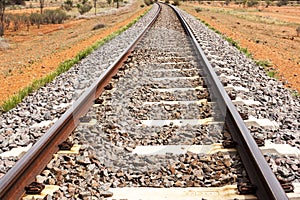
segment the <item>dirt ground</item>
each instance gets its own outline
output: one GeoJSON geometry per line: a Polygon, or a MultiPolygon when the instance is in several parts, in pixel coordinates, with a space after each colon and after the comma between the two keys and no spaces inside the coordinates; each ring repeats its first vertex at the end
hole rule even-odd
{"type": "Polygon", "coordinates": [[[0,38],[0,104],[6,99],[28,85],[34,80],[38,79],[55,70],[60,63],[68,59],[75,57],[78,52],[85,49],[106,36],[126,25],[143,13],[147,8],[141,8],[142,0],[133,0],[131,4],[129,0],[128,5],[117,9],[116,8],[106,9],[107,13],[96,17],[89,17],[86,19],[74,19],[66,21],[64,24],[46,25],[42,25],[40,29],[36,27],[30,26],[29,32],[25,26],[17,32],[9,31],[5,32],[4,40],[0,38]],[[91,31],[96,24],[105,24],[105,28],[91,31]]]}
{"type": "Polygon", "coordinates": [[[243,8],[233,4],[228,6],[223,6],[217,3],[210,4],[188,3],[183,3],[180,7],[200,19],[203,20],[222,33],[238,42],[241,47],[247,48],[256,60],[262,60],[271,62],[272,66],[278,72],[277,77],[287,83],[287,86],[300,91],[300,36],[297,36],[296,30],[300,25],[300,6],[286,6],[282,7],[272,6],[265,8],[265,6],[261,6],[253,8],[243,8]],[[194,9],[197,8],[198,12],[194,9]]]}

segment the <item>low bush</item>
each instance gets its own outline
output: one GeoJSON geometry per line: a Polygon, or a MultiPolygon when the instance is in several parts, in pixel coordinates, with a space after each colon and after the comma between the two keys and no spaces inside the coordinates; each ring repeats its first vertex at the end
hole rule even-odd
{"type": "Polygon", "coordinates": [[[67,15],[66,12],[60,9],[55,9],[57,10],[45,10],[43,16],[43,22],[47,24],[61,24],[67,19],[67,15]]]}
{"type": "Polygon", "coordinates": [[[27,15],[23,14],[22,15],[18,14],[14,14],[16,15],[7,15],[4,21],[5,25],[5,29],[9,29],[7,28],[10,27],[11,23],[13,25],[12,27],[13,31],[15,31],[19,30],[22,26],[27,25],[29,20],[27,15]]]}
{"type": "Polygon", "coordinates": [[[272,1],[270,0],[265,0],[265,7],[267,8],[271,5],[272,1]]]}
{"type": "Polygon", "coordinates": [[[272,65],[272,63],[268,60],[255,60],[255,62],[256,64],[265,68],[271,67],[272,65]]]}
{"type": "Polygon", "coordinates": [[[41,23],[42,25],[43,19],[43,18],[41,14],[37,13],[31,13],[29,17],[30,24],[33,25],[37,25],[38,28],[40,28],[41,23]]]}
{"type": "Polygon", "coordinates": [[[5,16],[4,21],[4,27],[6,30],[10,29],[14,31],[16,31],[24,27],[26,27],[28,32],[30,27],[31,26],[36,25],[39,29],[41,24],[59,24],[64,23],[65,20],[68,19],[66,12],[60,9],[55,9],[57,10],[45,10],[43,14],[37,13],[25,14],[19,15],[21,14],[9,14],[5,16]]]}
{"type": "Polygon", "coordinates": [[[63,3],[62,8],[68,11],[72,10],[73,6],[73,1],[71,0],[67,0],[63,3]]]}
{"type": "Polygon", "coordinates": [[[280,6],[278,7],[283,6],[288,4],[288,0],[280,0],[277,2],[277,6],[280,6]]]}
{"type": "Polygon", "coordinates": [[[195,10],[197,13],[201,12],[203,10],[199,7],[196,7],[195,10]]]}
{"type": "Polygon", "coordinates": [[[258,0],[248,0],[247,2],[247,6],[250,7],[252,7],[258,5],[258,0]]]}
{"type": "Polygon", "coordinates": [[[70,11],[74,8],[66,4],[64,4],[60,7],[63,9],[67,11],[70,11]]]}
{"type": "Polygon", "coordinates": [[[227,5],[229,5],[231,0],[225,0],[225,5],[229,6],[227,5]]]}
{"type": "Polygon", "coordinates": [[[267,75],[272,78],[275,78],[276,80],[277,71],[276,71],[272,69],[271,69],[267,71],[267,75]]]}
{"type": "Polygon", "coordinates": [[[92,9],[92,5],[88,4],[84,4],[82,5],[78,5],[78,10],[81,15],[83,15],[83,14],[88,12],[92,9]]]}

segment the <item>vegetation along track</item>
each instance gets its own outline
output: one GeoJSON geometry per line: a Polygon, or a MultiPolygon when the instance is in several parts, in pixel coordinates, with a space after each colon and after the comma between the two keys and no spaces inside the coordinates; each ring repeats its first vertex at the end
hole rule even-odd
{"type": "MultiPolygon", "coordinates": [[[[25,188],[36,176],[37,182],[61,186],[51,197],[58,199],[86,199],[103,197],[118,199],[162,199],[166,196],[172,199],[204,198],[217,199],[223,198],[221,190],[227,190],[234,185],[232,192],[227,192],[228,199],[238,198],[236,186],[241,194],[255,193],[259,199],[284,199],[288,198],[262,154],[242,118],[231,102],[232,92],[229,97],[190,31],[188,25],[182,28],[181,23],[186,24],[185,20],[178,21],[179,14],[166,5],[161,4],[161,11],[156,21],[143,37],[138,37],[138,42],[133,42],[134,49],[130,48],[104,72],[101,76],[74,104],[18,162],[0,181],[0,194],[3,199],[14,199],[23,193],[25,188]],[[74,156],[70,152],[60,153],[50,160],[64,139],[76,144],[81,144],[79,154],[74,156]],[[222,144],[230,149],[226,151],[222,144]],[[202,188],[213,186],[215,190],[208,188],[202,188]],[[232,150],[234,146],[238,151],[232,150]]],[[[285,185],[286,191],[292,190],[293,186],[285,185]]],[[[44,186],[34,186],[32,190],[38,190],[44,186]]],[[[253,199],[252,194],[241,198],[253,199]]]]}

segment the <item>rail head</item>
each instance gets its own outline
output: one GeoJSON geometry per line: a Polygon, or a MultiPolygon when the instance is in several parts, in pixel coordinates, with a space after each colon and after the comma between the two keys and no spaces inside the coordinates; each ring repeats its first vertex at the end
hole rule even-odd
{"type": "Polygon", "coordinates": [[[65,141],[75,128],[79,122],[79,118],[87,112],[90,106],[97,97],[99,96],[113,76],[117,73],[118,69],[141,38],[149,29],[157,18],[161,10],[161,6],[157,4],[158,8],[153,18],[145,27],[122,54],[117,58],[115,62],[111,64],[99,78],[92,84],[56,122],[33,146],[0,180],[0,199],[10,200],[19,199],[25,192],[25,186],[29,185],[35,178],[45,167],[52,158],[52,155],[58,151],[58,145],[63,141],[65,141]]]}
{"type": "Polygon", "coordinates": [[[229,97],[223,86],[209,62],[186,21],[175,6],[171,6],[179,18],[191,40],[199,56],[199,61],[202,66],[204,66],[204,71],[207,76],[208,82],[211,88],[210,91],[212,94],[214,99],[220,108],[224,108],[221,111],[227,125],[234,141],[237,143],[236,148],[237,148],[241,158],[252,184],[257,186],[256,194],[259,199],[269,200],[268,199],[284,200],[288,198],[282,187],[263,156],[251,134],[229,97]]]}

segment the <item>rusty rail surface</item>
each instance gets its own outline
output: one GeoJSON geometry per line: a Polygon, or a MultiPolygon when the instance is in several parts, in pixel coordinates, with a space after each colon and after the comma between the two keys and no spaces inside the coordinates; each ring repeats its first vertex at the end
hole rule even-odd
{"type": "Polygon", "coordinates": [[[198,53],[199,61],[203,69],[209,88],[213,101],[215,101],[222,110],[220,110],[222,115],[225,119],[225,122],[234,141],[239,154],[250,179],[251,183],[255,185],[257,197],[262,200],[287,200],[288,198],[282,187],[263,156],[257,144],[251,135],[249,130],[240,116],[216,74],[198,43],[191,29],[185,20],[173,5],[171,6],[182,23],[187,33],[190,37],[197,53],[198,53]]]}
{"type": "Polygon", "coordinates": [[[42,171],[52,158],[53,154],[58,151],[58,145],[62,142],[66,140],[79,123],[79,118],[87,112],[95,99],[101,94],[105,87],[116,73],[135,46],[142,37],[153,24],[161,10],[160,5],[154,17],[145,28],[129,46],[107,70],[86,90],[62,116],[34,145],[15,165],[11,170],[9,170],[5,176],[0,179],[0,200],[13,200],[21,198],[25,191],[25,187],[34,181],[35,177],[42,172],[42,171]]]}

